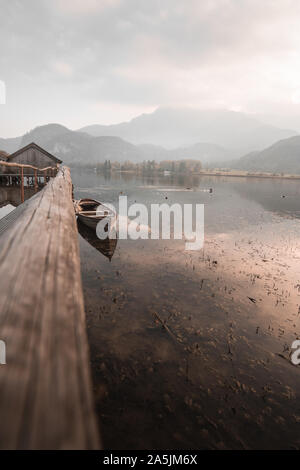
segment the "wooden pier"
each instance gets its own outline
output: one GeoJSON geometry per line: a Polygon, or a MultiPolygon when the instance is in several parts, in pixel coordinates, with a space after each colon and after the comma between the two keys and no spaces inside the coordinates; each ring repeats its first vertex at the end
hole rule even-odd
{"type": "Polygon", "coordinates": [[[54,178],[50,178],[46,186],[0,222],[0,339],[6,342],[6,365],[0,365],[0,449],[99,449],[100,443],[94,409],[85,321],[77,231],[72,199],[72,184],[69,168],[62,167],[54,178]]]}
{"type": "Polygon", "coordinates": [[[56,167],[50,166],[43,168],[39,168],[35,166],[27,164],[22,164],[7,162],[0,161],[0,186],[19,186],[21,190],[21,201],[24,202],[24,189],[25,185],[28,187],[34,187],[36,191],[42,186],[46,184],[49,180],[57,174],[59,168],[58,164],[56,167]],[[11,173],[9,172],[11,169],[11,173]]]}

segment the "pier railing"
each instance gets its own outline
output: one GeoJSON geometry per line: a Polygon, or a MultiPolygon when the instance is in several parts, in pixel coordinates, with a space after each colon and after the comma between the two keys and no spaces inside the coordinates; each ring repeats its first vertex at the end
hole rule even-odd
{"type": "Polygon", "coordinates": [[[14,210],[6,217],[5,226],[0,236],[0,338],[6,346],[6,364],[0,365],[0,449],[96,449],[100,447],[97,423],[94,411],[88,347],[86,331],[77,230],[72,198],[72,183],[69,169],[64,167],[58,171],[57,177],[51,179],[44,188],[17,208],[18,216],[14,218],[14,210]]]}
{"type": "Polygon", "coordinates": [[[19,185],[21,189],[21,202],[24,202],[24,182],[26,178],[28,184],[32,186],[37,190],[41,182],[41,178],[43,178],[43,184],[47,183],[51,177],[55,177],[59,169],[59,165],[53,166],[49,166],[44,168],[40,168],[29,164],[23,164],[11,162],[0,161],[0,169],[4,167],[5,168],[19,169],[19,171],[17,172],[10,173],[6,170],[4,173],[0,173],[0,184],[2,184],[10,186],[15,185],[19,185]],[[26,170],[31,170],[30,173],[26,173],[26,170]]]}

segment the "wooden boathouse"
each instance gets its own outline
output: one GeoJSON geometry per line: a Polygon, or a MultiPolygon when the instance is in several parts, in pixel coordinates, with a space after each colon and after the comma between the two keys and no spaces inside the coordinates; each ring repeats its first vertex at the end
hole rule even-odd
{"type": "Polygon", "coordinates": [[[0,365],[0,449],[97,449],[101,447],[94,410],[82,288],[77,230],[72,198],[72,183],[69,168],[59,166],[60,161],[33,143],[6,158],[6,162],[0,162],[11,172],[13,168],[20,179],[31,169],[34,175],[53,169],[44,187],[0,221],[0,338],[6,344],[6,364],[0,365]]]}
{"type": "Polygon", "coordinates": [[[31,143],[11,154],[6,156],[2,151],[2,159],[0,159],[0,186],[21,186],[21,202],[24,202],[24,186],[33,186],[36,190],[41,186],[48,182],[49,178],[55,176],[62,161],[39,146],[35,143],[31,143]]]}
{"type": "Polygon", "coordinates": [[[55,167],[63,162],[62,161],[39,146],[33,142],[18,150],[12,154],[8,155],[6,161],[12,163],[25,164],[35,166],[41,168],[50,166],[55,167]]]}

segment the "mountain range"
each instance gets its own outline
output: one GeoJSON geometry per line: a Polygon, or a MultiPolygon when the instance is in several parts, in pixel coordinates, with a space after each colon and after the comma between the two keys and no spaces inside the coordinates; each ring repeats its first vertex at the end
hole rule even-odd
{"type": "Polygon", "coordinates": [[[225,167],[248,170],[295,173],[300,173],[300,136],[295,136],[295,131],[281,129],[260,123],[255,119],[242,113],[227,111],[170,110],[161,108],[151,114],[140,116],[127,123],[110,126],[88,126],[75,132],[59,124],[50,124],[37,127],[20,137],[6,139],[0,138],[0,150],[11,153],[31,142],[36,143],[63,160],[67,165],[96,165],[107,160],[123,162],[127,160],[138,162],[145,160],[171,160],[192,159],[199,160],[207,167],[225,167]],[[173,148],[166,147],[166,143],[173,144],[173,148]],[[150,143],[145,143],[151,138],[150,143]]]}
{"type": "Polygon", "coordinates": [[[293,174],[300,174],[300,136],[293,136],[293,137],[279,141],[272,145],[262,151],[251,152],[238,160],[231,162],[230,166],[236,169],[240,169],[250,171],[258,171],[293,174]]]}
{"type": "Polygon", "coordinates": [[[212,143],[206,142],[201,142],[190,146],[174,149],[167,149],[161,146],[146,144],[135,145],[117,136],[92,136],[85,132],[81,131],[73,131],[59,124],[50,124],[37,127],[24,135],[24,136],[12,139],[0,139],[0,149],[9,153],[13,152],[29,143],[34,142],[63,160],[66,164],[71,165],[85,164],[92,165],[109,160],[123,162],[127,160],[134,162],[141,162],[144,160],[154,160],[158,161],[165,160],[195,159],[205,163],[210,163],[214,161],[224,162],[236,156],[236,152],[212,143]]]}
{"type": "Polygon", "coordinates": [[[202,110],[187,108],[159,108],[150,114],[143,114],[127,122],[111,125],[95,125],[83,127],[79,130],[94,136],[118,136],[136,145],[148,143],[171,149],[190,146],[199,143],[208,142],[228,149],[237,154],[242,155],[254,150],[260,150],[280,140],[298,134],[294,130],[278,128],[261,122],[251,115],[239,112],[223,110],[202,110]]]}
{"type": "Polygon", "coordinates": [[[140,161],[140,153],[136,146],[118,137],[102,136],[104,137],[94,137],[84,133],[70,130],[67,128],[58,124],[49,124],[44,126],[38,127],[23,136],[20,145],[22,147],[33,141],[56,156],[62,159],[66,164],[71,165],[85,164],[90,165],[107,160],[124,162],[122,161],[130,160],[135,162],[140,161]]]}

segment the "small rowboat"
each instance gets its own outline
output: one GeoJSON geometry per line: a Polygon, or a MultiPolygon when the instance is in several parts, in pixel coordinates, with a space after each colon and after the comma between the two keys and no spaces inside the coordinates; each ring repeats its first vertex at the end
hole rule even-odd
{"type": "Polygon", "coordinates": [[[74,201],[74,205],[75,213],[80,221],[87,226],[93,229],[96,229],[98,222],[105,218],[111,219],[108,225],[108,229],[110,230],[114,224],[116,220],[117,216],[115,212],[100,202],[95,200],[86,198],[87,199],[81,199],[77,201],[74,201]]]}

